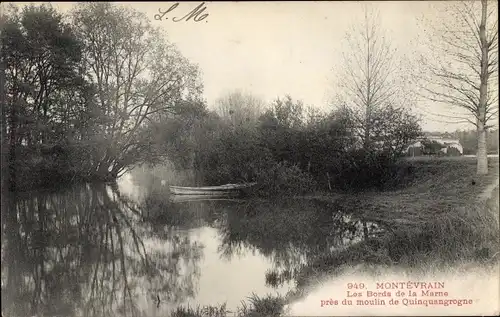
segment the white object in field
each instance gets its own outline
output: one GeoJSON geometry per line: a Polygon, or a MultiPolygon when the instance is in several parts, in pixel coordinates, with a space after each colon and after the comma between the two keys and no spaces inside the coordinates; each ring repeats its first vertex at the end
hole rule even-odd
{"type": "Polygon", "coordinates": [[[165,186],[166,184],[166,180],[161,180],[161,186],[165,186]]]}

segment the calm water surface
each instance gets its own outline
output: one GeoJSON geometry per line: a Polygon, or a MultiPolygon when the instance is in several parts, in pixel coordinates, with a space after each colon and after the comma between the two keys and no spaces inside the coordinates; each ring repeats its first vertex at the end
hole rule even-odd
{"type": "Polygon", "coordinates": [[[282,201],[243,200],[221,201],[172,201],[168,194],[168,187],[142,183],[128,174],[114,186],[100,184],[82,185],[51,192],[34,192],[13,197],[9,214],[2,216],[2,310],[4,316],[165,316],[178,305],[200,306],[226,303],[229,310],[233,310],[250,295],[285,294],[294,288],[301,268],[320,256],[359,241],[381,231],[376,225],[360,221],[341,213],[332,205],[312,200],[290,199],[282,201]]]}

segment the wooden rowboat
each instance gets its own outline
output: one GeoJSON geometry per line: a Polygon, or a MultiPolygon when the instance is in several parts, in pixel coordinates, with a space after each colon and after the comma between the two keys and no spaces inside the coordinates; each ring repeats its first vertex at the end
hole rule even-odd
{"type": "Polygon", "coordinates": [[[243,202],[246,200],[242,199],[238,199],[236,195],[229,195],[171,195],[169,199],[170,201],[174,203],[193,202],[211,202],[215,201],[236,202],[243,202]]]}
{"type": "Polygon", "coordinates": [[[213,196],[228,195],[232,194],[237,193],[241,190],[252,187],[257,183],[247,183],[245,184],[229,184],[218,186],[193,187],[170,186],[170,192],[175,195],[206,195],[213,196]]]}

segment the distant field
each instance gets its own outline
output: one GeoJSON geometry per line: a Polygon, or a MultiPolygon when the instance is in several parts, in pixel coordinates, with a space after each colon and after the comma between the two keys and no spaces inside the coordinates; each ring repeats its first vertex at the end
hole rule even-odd
{"type": "MultiPolygon", "coordinates": [[[[429,160],[458,160],[471,159],[475,160],[476,159],[476,155],[465,155],[461,156],[444,156],[440,157],[430,156],[422,156],[408,157],[404,157],[408,160],[416,160],[420,161],[429,160]]],[[[497,159],[498,161],[499,155],[497,154],[491,154],[487,156],[489,157],[487,158],[497,159]]]]}
{"type": "MultiPolygon", "coordinates": [[[[499,156],[499,154],[490,154],[486,156],[493,158],[498,158],[499,156]]],[[[475,155],[464,155],[464,157],[471,157],[475,158],[477,156],[475,155]]]]}

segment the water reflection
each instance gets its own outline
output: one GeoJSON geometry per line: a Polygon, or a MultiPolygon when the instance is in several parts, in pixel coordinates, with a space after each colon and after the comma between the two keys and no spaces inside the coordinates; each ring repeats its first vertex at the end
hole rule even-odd
{"type": "Polygon", "coordinates": [[[200,245],[191,242],[188,236],[167,227],[144,226],[142,215],[133,203],[120,195],[117,189],[99,185],[86,185],[55,193],[31,193],[29,197],[20,197],[2,222],[2,276],[2,312],[7,316],[109,316],[117,314],[124,316],[138,316],[144,313],[144,302],[151,303],[159,300],[175,303],[184,301],[186,297],[193,296],[196,283],[199,273],[198,264],[201,254],[200,245]]]}
{"type": "Polygon", "coordinates": [[[272,291],[283,294],[292,289],[299,274],[304,267],[322,257],[383,232],[376,224],[357,219],[343,213],[333,204],[314,200],[294,199],[279,201],[245,200],[172,201],[166,188],[134,185],[129,178],[124,180],[126,186],[92,185],[79,186],[52,193],[32,192],[29,196],[12,198],[11,209],[2,218],[2,311],[5,316],[165,316],[178,305],[203,305],[227,303],[228,309],[233,309],[250,294],[266,295],[272,291]]]}
{"type": "Polygon", "coordinates": [[[333,204],[312,200],[297,199],[278,202],[251,202],[234,206],[226,215],[218,226],[222,242],[219,250],[223,258],[229,259],[245,250],[251,249],[271,260],[274,267],[266,273],[266,283],[276,288],[288,282],[293,281],[302,268],[319,257],[342,249],[385,232],[377,224],[357,219],[349,215],[344,214],[333,204]]]}

